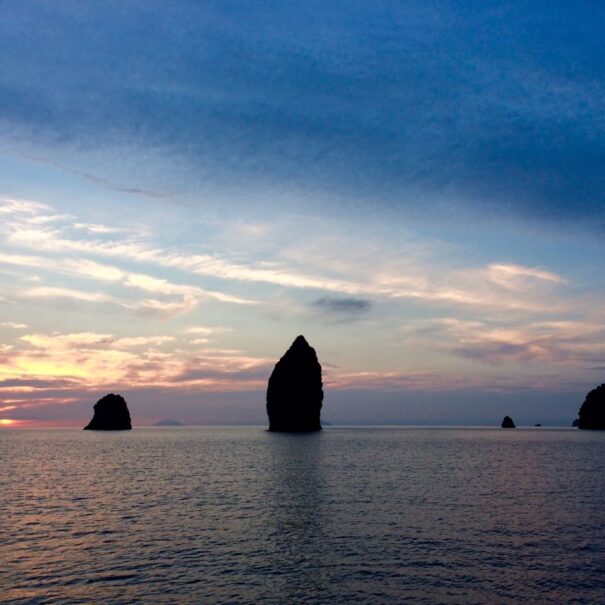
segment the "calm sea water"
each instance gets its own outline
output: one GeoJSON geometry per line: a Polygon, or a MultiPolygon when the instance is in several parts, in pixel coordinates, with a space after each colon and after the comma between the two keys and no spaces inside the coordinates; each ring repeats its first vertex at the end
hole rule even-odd
{"type": "Polygon", "coordinates": [[[7,430],[0,432],[0,513],[0,600],[4,603],[197,603],[587,603],[605,603],[605,433],[572,430],[400,429],[328,429],[316,435],[271,434],[260,428],[159,428],[120,433],[99,433],[76,430],[7,430]]]}

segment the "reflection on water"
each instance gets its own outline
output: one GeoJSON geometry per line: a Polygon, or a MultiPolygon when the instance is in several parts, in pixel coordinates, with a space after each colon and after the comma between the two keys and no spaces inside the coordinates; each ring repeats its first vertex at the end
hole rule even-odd
{"type": "Polygon", "coordinates": [[[325,594],[329,577],[325,545],[329,543],[329,517],[326,513],[329,495],[322,465],[323,451],[326,441],[325,432],[297,434],[271,433],[269,437],[272,451],[271,466],[264,475],[265,479],[263,489],[266,493],[267,535],[269,541],[270,593],[281,596],[282,602],[291,603],[300,602],[306,598],[313,601],[325,594]]]}
{"type": "Polygon", "coordinates": [[[562,430],[380,429],[332,429],[301,435],[269,433],[259,428],[207,429],[163,428],[135,430],[131,433],[94,433],[71,430],[21,430],[0,432],[1,475],[0,576],[3,603],[396,603],[603,603],[605,546],[605,433],[562,430]]]}

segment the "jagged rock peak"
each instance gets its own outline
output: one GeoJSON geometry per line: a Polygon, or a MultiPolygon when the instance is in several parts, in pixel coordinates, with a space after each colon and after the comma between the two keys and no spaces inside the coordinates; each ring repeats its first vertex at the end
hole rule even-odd
{"type": "Polygon", "coordinates": [[[94,406],[94,414],[91,420],[84,430],[132,430],[130,414],[125,400],[121,395],[110,393],[101,398],[94,406]]]}
{"type": "Polygon", "coordinates": [[[293,342],[290,348],[290,349],[294,348],[299,347],[311,348],[307,341],[303,335],[298,335],[293,342]]]}
{"type": "Polygon", "coordinates": [[[587,395],[584,402],[580,408],[579,412],[578,427],[581,429],[605,430],[605,383],[590,391],[587,395]]]}
{"type": "Polygon", "coordinates": [[[267,411],[269,418],[269,431],[293,432],[316,431],[321,430],[320,416],[323,400],[323,385],[320,365],[314,348],[310,346],[304,336],[299,335],[276,365],[269,379],[267,393],[267,411]]]}
{"type": "Polygon", "coordinates": [[[505,416],[502,421],[501,426],[501,428],[516,428],[515,424],[510,416],[505,416]]]}

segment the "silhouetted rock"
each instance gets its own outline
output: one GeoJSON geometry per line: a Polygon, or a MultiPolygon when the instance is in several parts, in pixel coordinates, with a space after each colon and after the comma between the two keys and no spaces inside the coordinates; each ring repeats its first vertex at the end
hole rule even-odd
{"type": "Polygon", "coordinates": [[[542,424],[541,423],[538,423],[534,424],[534,427],[542,427],[542,424]]]}
{"type": "Polygon", "coordinates": [[[510,416],[505,416],[502,421],[501,426],[501,428],[516,428],[515,424],[510,416]]]}
{"type": "Polygon", "coordinates": [[[574,420],[572,424],[572,427],[579,427],[580,421],[580,419],[578,418],[574,420]]]}
{"type": "Polygon", "coordinates": [[[277,362],[268,382],[267,397],[267,411],[269,418],[269,431],[293,432],[316,431],[321,430],[320,415],[323,399],[321,368],[314,350],[302,335],[297,337],[283,357],[277,362]]]}
{"type": "Polygon", "coordinates": [[[83,430],[128,430],[132,429],[130,414],[126,402],[123,397],[112,393],[105,396],[98,401],[94,406],[94,414],[92,419],[88,425],[83,430]]]}
{"type": "Polygon", "coordinates": [[[182,426],[184,425],[180,422],[176,420],[172,419],[162,419],[154,424],[154,426],[158,426],[159,427],[163,426],[174,427],[178,426],[182,426]]]}
{"type": "Polygon", "coordinates": [[[586,397],[579,411],[579,418],[578,427],[582,429],[605,430],[605,383],[601,385],[589,392],[586,397]]]}

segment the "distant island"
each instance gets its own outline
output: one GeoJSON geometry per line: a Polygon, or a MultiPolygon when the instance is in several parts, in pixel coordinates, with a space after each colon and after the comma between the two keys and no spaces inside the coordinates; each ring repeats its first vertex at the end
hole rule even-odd
{"type": "Polygon", "coordinates": [[[584,402],[580,408],[577,423],[578,428],[582,429],[601,430],[605,430],[605,383],[590,391],[587,395],[584,402]]]}
{"type": "Polygon", "coordinates": [[[503,419],[501,424],[501,428],[509,429],[510,428],[516,428],[515,424],[511,417],[506,415],[503,419]]]}
{"type": "Polygon", "coordinates": [[[294,341],[290,347],[276,364],[268,382],[266,410],[269,416],[269,431],[295,432],[321,431],[320,415],[323,399],[323,388],[321,367],[314,349],[309,345],[304,336],[300,335],[294,341]]]}
{"type": "Polygon", "coordinates": [[[166,418],[158,421],[152,426],[165,427],[172,427],[183,426],[183,424],[177,420],[171,419],[166,418]]]}
{"type": "Polygon", "coordinates": [[[94,412],[93,417],[87,426],[83,430],[98,430],[102,431],[125,430],[131,430],[132,427],[130,414],[125,400],[121,395],[110,393],[101,398],[94,406],[94,412]]]}

